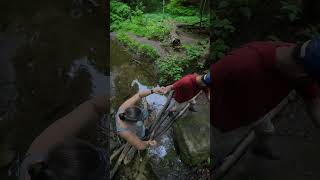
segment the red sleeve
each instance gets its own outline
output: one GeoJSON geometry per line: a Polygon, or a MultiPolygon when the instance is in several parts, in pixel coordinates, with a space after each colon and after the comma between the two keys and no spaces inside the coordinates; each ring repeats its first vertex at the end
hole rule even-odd
{"type": "Polygon", "coordinates": [[[183,77],[179,80],[177,81],[173,84],[173,88],[175,91],[183,87],[188,87],[192,88],[192,84],[193,78],[196,78],[196,76],[192,74],[189,74],[183,77]]]}

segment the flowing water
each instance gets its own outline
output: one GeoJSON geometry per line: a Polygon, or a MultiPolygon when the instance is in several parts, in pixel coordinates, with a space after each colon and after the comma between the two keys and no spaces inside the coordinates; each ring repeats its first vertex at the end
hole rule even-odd
{"type": "MultiPolygon", "coordinates": [[[[11,0],[0,2],[0,45],[1,71],[0,91],[2,95],[0,105],[0,155],[11,154],[22,157],[33,140],[37,136],[48,126],[58,118],[69,112],[80,103],[94,95],[105,94],[108,89],[107,85],[108,77],[106,72],[107,66],[106,40],[101,5],[96,6],[88,1],[82,1],[82,4],[72,0],[41,1],[35,0],[30,4],[26,1],[11,0]]],[[[0,180],[13,179],[7,176],[8,166],[0,170],[0,180]]],[[[0,158],[0,163],[4,160],[0,158]]]]}
{"type": "MultiPolygon", "coordinates": [[[[111,40],[110,48],[111,60],[111,93],[111,105],[114,112],[121,103],[138,91],[151,88],[157,86],[157,80],[154,66],[148,61],[141,59],[137,62],[133,60],[133,56],[128,52],[115,40],[111,40]]],[[[148,156],[151,157],[151,164],[153,171],[159,179],[174,179],[178,176],[181,178],[188,170],[186,166],[182,163],[177,154],[172,137],[172,134],[169,130],[158,142],[158,146],[148,150],[148,156]]],[[[161,95],[153,94],[146,97],[146,99],[149,105],[157,112],[162,108],[166,100],[166,97],[161,95]]]]}

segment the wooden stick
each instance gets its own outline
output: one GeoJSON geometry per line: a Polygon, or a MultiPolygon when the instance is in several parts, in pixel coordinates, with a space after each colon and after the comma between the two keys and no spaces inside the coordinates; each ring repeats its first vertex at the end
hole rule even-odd
{"type": "Polygon", "coordinates": [[[114,158],[115,157],[119,154],[121,153],[124,148],[126,144],[123,144],[122,146],[115,151],[114,152],[110,157],[110,163],[114,158]]]}
{"type": "Polygon", "coordinates": [[[126,143],[126,145],[119,157],[119,158],[116,163],[113,169],[112,170],[111,172],[110,170],[110,179],[112,179],[117,171],[122,161],[125,157],[128,152],[131,148],[132,146],[128,143],[126,143]]]}
{"type": "Polygon", "coordinates": [[[132,147],[127,154],[123,161],[124,165],[129,164],[133,158],[135,154],[137,151],[137,149],[133,147],[132,147]]]}
{"type": "MultiPolygon", "coordinates": [[[[246,136],[236,147],[234,151],[227,156],[221,166],[214,170],[212,175],[214,180],[219,180],[223,178],[226,174],[245,153],[248,147],[253,141],[255,137],[255,131],[251,129],[249,133],[246,136]]],[[[263,117],[263,121],[268,119],[272,120],[289,102],[293,100],[293,99],[296,95],[295,91],[291,91],[288,96],[281,101],[278,105],[267,114],[263,117]]]]}

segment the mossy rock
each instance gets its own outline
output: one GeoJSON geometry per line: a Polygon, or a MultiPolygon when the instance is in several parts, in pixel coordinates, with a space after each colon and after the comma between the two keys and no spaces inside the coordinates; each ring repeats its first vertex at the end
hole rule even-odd
{"type": "Polygon", "coordinates": [[[147,156],[146,153],[142,153],[141,156],[137,155],[135,157],[128,165],[122,165],[119,170],[115,178],[113,179],[126,180],[155,180],[157,179],[155,174],[154,173],[150,163],[150,157],[147,156]]]}
{"type": "Polygon", "coordinates": [[[202,105],[196,106],[197,112],[192,112],[194,113],[189,112],[184,118],[180,119],[175,123],[174,128],[174,135],[175,145],[179,152],[182,161],[186,164],[190,166],[201,167],[209,165],[210,153],[210,126],[209,111],[209,107],[206,103],[206,105],[202,105]]]}

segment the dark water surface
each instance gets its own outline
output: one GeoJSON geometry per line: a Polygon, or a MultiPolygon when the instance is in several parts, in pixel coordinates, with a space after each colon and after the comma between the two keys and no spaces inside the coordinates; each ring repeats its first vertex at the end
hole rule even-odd
{"type": "MultiPolygon", "coordinates": [[[[0,1],[0,24],[0,91],[1,95],[0,102],[0,153],[8,149],[16,155],[23,155],[34,138],[53,122],[93,95],[107,92],[108,68],[106,27],[104,21],[102,3],[97,6],[87,1],[82,2],[69,0],[43,1],[24,1],[12,0],[10,1],[0,1]]],[[[0,180],[10,179],[7,175],[8,167],[0,169],[0,180]]]]}

